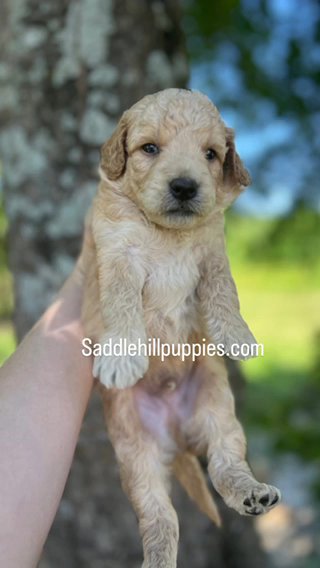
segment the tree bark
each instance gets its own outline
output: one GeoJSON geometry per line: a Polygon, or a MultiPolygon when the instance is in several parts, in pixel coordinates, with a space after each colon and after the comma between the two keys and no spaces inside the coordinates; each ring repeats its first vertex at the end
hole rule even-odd
{"type": "MultiPolygon", "coordinates": [[[[171,86],[185,86],[188,76],[183,34],[180,27],[180,8],[176,0],[2,0],[0,11],[2,37],[0,73],[0,147],[4,170],[5,205],[10,224],[8,239],[10,267],[14,275],[15,295],[14,320],[18,338],[23,336],[47,305],[71,269],[79,248],[83,218],[96,189],[100,146],[112,132],[122,111],[145,94],[171,86]]],[[[54,568],[58,565],[67,568],[137,567],[141,565],[141,547],[135,517],[121,489],[112,449],[107,442],[100,401],[93,397],[82,431],[66,490],[40,564],[41,568],[54,568]]],[[[251,522],[224,508],[225,530],[217,531],[192,505],[176,486],[174,498],[180,517],[181,535],[179,566],[249,568],[264,563],[251,522]]]]}

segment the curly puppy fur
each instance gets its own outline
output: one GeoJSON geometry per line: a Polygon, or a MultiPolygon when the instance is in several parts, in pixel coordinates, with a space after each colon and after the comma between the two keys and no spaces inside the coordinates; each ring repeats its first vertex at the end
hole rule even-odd
{"type": "MultiPolygon", "coordinates": [[[[233,131],[224,124],[215,106],[201,93],[175,89],[169,89],[144,98],[124,113],[115,132],[102,148],[100,173],[101,181],[92,209],[92,225],[95,249],[87,277],[83,315],[86,331],[93,341],[103,343],[126,338],[129,343],[146,342],[148,337],[159,337],[162,342],[178,343],[210,341],[224,344],[227,351],[233,343],[252,344],[255,340],[240,314],[238,298],[225,250],[223,212],[251,180],[236,151],[233,131]],[[185,183],[193,186],[192,198],[181,197],[185,183]],[[172,181],[184,179],[176,195],[172,190],[172,181]],[[146,151],[146,144],[153,144],[152,153],[146,151]]],[[[116,453],[124,489],[130,498],[138,518],[144,551],[144,568],[172,568],[176,566],[178,535],[177,517],[169,497],[170,475],[172,471],[204,512],[219,525],[219,515],[207,488],[196,455],[207,454],[208,472],[214,486],[228,505],[242,514],[256,515],[267,511],[279,501],[279,490],[255,480],[245,459],[246,445],[242,429],[235,416],[233,397],[228,382],[224,361],[216,357],[199,357],[196,362],[170,357],[163,363],[156,356],[149,359],[144,354],[128,357],[95,357],[94,372],[100,379],[108,431],[116,453]]]]}

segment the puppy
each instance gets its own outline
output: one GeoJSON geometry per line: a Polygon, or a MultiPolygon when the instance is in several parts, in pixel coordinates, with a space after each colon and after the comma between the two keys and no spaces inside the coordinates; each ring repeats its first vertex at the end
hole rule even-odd
{"type": "MultiPolygon", "coordinates": [[[[223,345],[226,353],[233,354],[232,345],[238,344],[237,358],[241,358],[241,345],[255,343],[254,338],[240,314],[237,292],[230,271],[225,249],[223,212],[251,180],[236,151],[233,131],[224,124],[215,106],[201,93],[177,89],[169,89],[145,97],[123,115],[115,132],[102,148],[100,169],[101,181],[92,209],[92,227],[95,250],[87,273],[83,317],[87,336],[102,345],[123,340],[135,346],[157,337],[161,343],[177,344],[210,342],[223,345]]],[[[144,551],[144,568],[172,568],[176,566],[178,535],[177,516],[169,498],[170,476],[173,471],[189,494],[209,517],[219,525],[218,512],[207,488],[196,455],[207,455],[210,480],[227,504],[241,514],[256,515],[266,512],[279,501],[280,495],[276,488],[256,481],[245,459],[246,444],[242,429],[235,416],[234,403],[222,357],[203,355],[195,359],[170,356],[164,360],[137,349],[132,355],[108,356],[98,353],[94,361],[94,375],[100,379],[107,426],[120,468],[123,486],[137,514],[144,551]]]]}

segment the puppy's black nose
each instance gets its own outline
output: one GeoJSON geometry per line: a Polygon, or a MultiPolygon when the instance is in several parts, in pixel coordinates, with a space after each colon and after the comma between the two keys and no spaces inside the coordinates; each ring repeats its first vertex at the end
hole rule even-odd
{"type": "Polygon", "coordinates": [[[180,177],[182,178],[176,178],[172,180],[169,184],[171,194],[179,201],[186,201],[191,199],[195,197],[197,193],[198,188],[198,184],[194,179],[188,178],[180,177]]]}

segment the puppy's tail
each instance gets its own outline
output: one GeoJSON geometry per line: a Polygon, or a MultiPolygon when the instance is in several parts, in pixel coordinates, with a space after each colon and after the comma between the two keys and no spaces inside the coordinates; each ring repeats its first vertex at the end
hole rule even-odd
{"type": "Polygon", "coordinates": [[[207,485],[206,480],[197,457],[188,452],[185,452],[177,455],[173,464],[173,472],[176,477],[185,490],[191,500],[195,502],[201,511],[205,514],[219,527],[221,526],[221,519],[217,507],[209,490],[207,485]]]}

